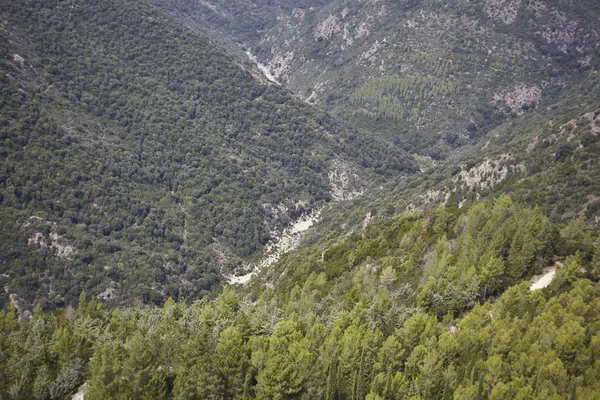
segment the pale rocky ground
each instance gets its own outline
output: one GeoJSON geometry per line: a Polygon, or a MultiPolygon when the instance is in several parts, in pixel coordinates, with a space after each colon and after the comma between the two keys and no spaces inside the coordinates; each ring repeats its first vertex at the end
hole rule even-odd
{"type": "Polygon", "coordinates": [[[87,390],[87,382],[85,383],[79,387],[78,391],[74,394],[71,397],[72,400],[84,400],[85,394],[85,393],[87,390]]]}
{"type": "Polygon", "coordinates": [[[283,254],[292,250],[298,247],[302,234],[319,221],[320,215],[320,210],[311,214],[304,216],[297,221],[290,227],[285,230],[280,236],[272,240],[266,245],[263,259],[254,265],[253,269],[250,273],[240,276],[228,276],[228,284],[245,284],[257,273],[262,269],[276,263],[283,254]]]}
{"type": "MultiPolygon", "coordinates": [[[[65,244],[63,238],[55,232],[49,233],[47,237],[40,231],[36,230],[28,239],[28,245],[33,245],[38,246],[42,249],[48,249],[52,250],[57,258],[68,260],[72,259],[77,254],[77,250],[73,245],[65,244]]],[[[50,222],[36,216],[33,216],[29,218],[28,222],[23,225],[23,228],[27,228],[35,224],[41,223],[50,224],[50,222]]]]}
{"type": "Polygon", "coordinates": [[[360,177],[350,164],[341,160],[334,161],[331,169],[328,174],[332,197],[337,201],[350,200],[362,194],[362,190],[358,188],[360,184],[360,177]]]}
{"type": "Polygon", "coordinates": [[[542,89],[534,85],[518,85],[512,90],[504,91],[501,93],[495,93],[493,96],[494,102],[499,103],[505,103],[511,110],[520,114],[524,113],[524,107],[532,107],[538,104],[542,97],[542,89]]]}
{"type": "MultiPolygon", "coordinates": [[[[228,284],[246,284],[256,273],[265,268],[270,266],[278,261],[281,255],[298,247],[303,233],[320,220],[321,210],[316,210],[309,214],[303,216],[288,228],[272,240],[265,246],[264,255],[262,259],[253,265],[249,265],[252,271],[242,276],[231,275],[227,277],[228,284]]],[[[349,163],[339,159],[334,161],[328,174],[330,185],[331,194],[334,201],[343,201],[355,198],[364,192],[360,188],[361,180],[357,172],[353,169],[349,163]]],[[[282,205],[283,209],[266,204],[262,206],[270,209],[272,213],[276,214],[287,211],[282,205]]],[[[370,218],[364,223],[367,224],[370,222],[370,218]]],[[[278,232],[272,232],[274,236],[278,232]]]]}
{"type": "Polygon", "coordinates": [[[532,277],[531,282],[530,290],[542,289],[548,286],[552,281],[556,272],[557,268],[556,266],[545,267],[543,274],[532,277]]]}

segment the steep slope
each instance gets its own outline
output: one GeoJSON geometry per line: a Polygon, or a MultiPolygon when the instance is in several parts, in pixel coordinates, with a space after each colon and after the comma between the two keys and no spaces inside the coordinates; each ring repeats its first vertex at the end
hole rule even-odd
{"type": "MultiPolygon", "coordinates": [[[[204,38],[137,0],[29,0],[0,2],[0,281],[6,292],[0,301],[0,398],[65,398],[77,391],[88,400],[120,398],[181,399],[522,399],[596,399],[600,394],[600,239],[600,217],[600,83],[593,41],[580,28],[593,36],[594,4],[511,0],[443,2],[419,0],[303,1],[295,11],[289,1],[153,0],[154,4],[190,6],[189,25],[208,17],[214,34],[222,26],[235,38],[254,31],[252,52],[260,55],[260,43],[278,43],[290,31],[310,38],[322,48],[311,56],[324,81],[345,77],[340,87],[313,88],[305,95],[368,129],[359,132],[301,102],[280,86],[271,84],[204,38]],[[201,296],[219,291],[223,275],[257,253],[270,236],[299,217],[305,228],[316,214],[322,218],[299,248],[282,255],[243,286],[225,287],[216,299],[201,296]],[[497,40],[522,36],[526,42],[538,34],[544,40],[527,48],[538,60],[511,66],[513,77],[472,68],[487,63],[471,46],[505,46],[497,40]],[[355,67],[351,57],[328,70],[337,45],[349,49],[374,35],[373,63],[355,67]],[[459,39],[457,24],[479,29],[448,63],[431,61],[459,39]],[[407,47],[390,54],[380,32],[399,34],[390,15],[406,23],[407,47]],[[544,30],[543,19],[578,18],[572,42],[563,50],[558,42],[569,38],[560,28],[544,30]],[[390,74],[379,55],[407,57],[408,69],[390,74]],[[536,291],[530,280],[550,268],[556,273],[548,286],[536,291]],[[393,143],[446,160],[418,156],[416,162],[393,143]],[[305,32],[299,32],[286,16],[303,19],[305,32]],[[557,48],[557,60],[544,52],[557,48]],[[548,74],[538,62],[556,69],[548,74]]],[[[294,224],[281,248],[291,247],[294,224]]]]}
{"type": "Polygon", "coordinates": [[[351,191],[379,182],[387,177],[417,170],[410,156],[374,139],[358,135],[330,117],[297,100],[278,87],[261,83],[211,43],[139,1],[107,0],[96,2],[54,0],[45,2],[34,1],[2,2],[1,116],[0,211],[2,218],[2,278],[8,293],[1,297],[6,304],[9,292],[53,307],[73,303],[82,289],[118,301],[162,302],[165,297],[198,298],[211,291],[230,267],[265,244],[271,234],[307,209],[332,199],[331,174],[337,171],[348,176],[343,189],[351,191]]]}
{"type": "Polygon", "coordinates": [[[226,288],[216,300],[203,299],[188,305],[167,301],[163,307],[137,307],[105,311],[95,299],[89,301],[82,295],[78,308],[49,314],[37,307],[31,323],[17,322],[16,310],[0,311],[0,359],[7,368],[0,369],[0,396],[16,398],[62,398],[86,381],[86,400],[122,398],[183,399],[227,398],[232,399],[264,398],[401,400],[406,398],[425,399],[595,399],[600,392],[600,297],[600,252],[591,253],[586,241],[598,239],[597,232],[552,223],[539,212],[511,202],[506,196],[494,203],[484,202],[464,209],[448,208],[422,213],[408,213],[370,226],[359,234],[342,237],[296,252],[265,274],[245,293],[226,288]],[[528,278],[541,267],[554,262],[560,266],[551,284],[543,290],[532,290],[528,278]]]}
{"type": "MultiPolygon", "coordinates": [[[[600,38],[596,28],[600,22],[600,7],[594,0],[574,2],[536,0],[422,1],[353,1],[332,0],[325,6],[316,1],[304,8],[302,4],[290,11],[280,6],[276,25],[269,29],[259,28],[260,41],[225,27],[219,32],[250,48],[271,73],[304,99],[351,120],[363,129],[383,134],[411,151],[444,159],[455,149],[472,142],[500,124],[555,102],[565,95],[565,89],[578,84],[580,93],[587,90],[585,80],[589,72],[600,68],[599,46],[600,38]]],[[[220,12],[227,5],[214,2],[214,7],[190,6],[181,15],[203,29],[205,20],[220,12]]],[[[173,2],[164,0],[157,3],[160,7],[173,2]]]]}
{"type": "Polygon", "coordinates": [[[389,218],[393,215],[416,209],[424,210],[437,208],[442,205],[450,207],[465,207],[480,199],[493,199],[507,193],[516,201],[536,207],[555,223],[581,218],[590,227],[596,229],[600,228],[600,165],[598,161],[600,138],[599,124],[600,104],[597,98],[583,98],[563,103],[502,125],[482,138],[482,144],[465,148],[460,156],[444,161],[435,161],[424,158],[420,159],[422,173],[400,182],[386,184],[365,194],[358,199],[323,210],[319,227],[308,239],[312,243],[324,240],[334,232],[340,234],[357,231],[363,228],[365,224],[389,218]]]}
{"type": "Polygon", "coordinates": [[[277,25],[281,15],[290,15],[296,8],[307,9],[314,6],[319,7],[329,4],[332,0],[259,0],[250,2],[226,0],[203,0],[199,1],[189,0],[147,0],[148,3],[169,13],[181,19],[187,24],[215,34],[215,37],[222,36],[232,38],[241,43],[254,44],[259,42],[265,33],[277,25]]]}

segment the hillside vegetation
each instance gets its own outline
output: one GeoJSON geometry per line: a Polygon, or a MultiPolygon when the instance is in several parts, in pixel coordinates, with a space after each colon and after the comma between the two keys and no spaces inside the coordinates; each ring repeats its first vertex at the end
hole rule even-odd
{"type": "Polygon", "coordinates": [[[600,21],[600,11],[595,1],[571,3],[559,1],[482,1],[388,1],[358,2],[332,1],[325,7],[314,7],[282,17],[277,26],[265,33],[258,45],[263,63],[270,65],[295,92],[337,115],[344,115],[366,130],[378,132],[403,145],[408,150],[438,158],[447,158],[455,149],[474,142],[495,127],[558,101],[571,87],[578,86],[577,93],[589,91],[588,72],[599,70],[598,37],[591,31],[600,21]]]}
{"type": "Polygon", "coordinates": [[[1,358],[4,368],[0,394],[14,398],[57,398],[71,392],[87,379],[86,399],[131,398],[190,398],[423,399],[560,399],[565,398],[592,399],[600,393],[600,330],[598,292],[600,253],[589,246],[598,236],[575,222],[565,225],[553,225],[537,211],[518,206],[505,197],[495,203],[483,202],[464,210],[448,209],[401,215],[384,223],[370,224],[364,232],[291,254],[272,271],[261,279],[276,286],[271,290],[258,283],[240,294],[227,287],[215,302],[207,299],[186,305],[167,301],[163,308],[129,308],[105,311],[99,303],[82,295],[77,309],[49,314],[36,309],[31,323],[18,323],[15,309],[0,312],[1,358]],[[549,288],[531,291],[525,279],[555,260],[564,260],[549,288]]]}
{"type": "Polygon", "coordinates": [[[600,399],[600,35],[600,9],[597,0],[300,0],[0,0],[0,286],[0,399],[112,399],[529,400],[600,399]]]}
{"type": "Polygon", "coordinates": [[[261,249],[271,235],[303,212],[332,199],[329,172],[344,164],[346,173],[355,177],[349,190],[367,187],[394,175],[415,172],[416,166],[409,155],[371,138],[359,135],[332,118],[295,99],[283,89],[261,83],[216,46],[139,1],[2,1],[2,20],[0,180],[1,253],[5,260],[0,268],[2,282],[10,287],[0,298],[5,305],[11,292],[30,302],[35,300],[53,308],[75,303],[82,289],[120,303],[134,299],[147,303],[161,303],[170,296],[176,299],[200,298],[219,286],[222,278],[239,260],[261,249]]]}
{"type": "Polygon", "coordinates": [[[277,24],[260,24],[257,19],[248,18],[242,26],[256,21],[255,30],[236,28],[225,22],[235,18],[230,10],[235,1],[220,1],[156,0],[149,2],[182,19],[189,25],[202,30],[217,30],[220,37],[225,37],[252,51],[271,73],[303,99],[335,114],[347,118],[366,131],[378,133],[416,153],[444,159],[463,146],[476,142],[491,129],[569,96],[588,93],[590,89],[589,73],[595,75],[600,66],[597,26],[600,22],[600,10],[596,1],[565,2],[560,0],[394,1],[354,1],[337,0],[299,2],[293,10],[281,1],[255,4],[251,12],[271,21],[268,15],[277,14],[277,24]],[[213,23],[222,18],[224,23],[213,23]]]}
{"type": "Polygon", "coordinates": [[[465,207],[480,199],[495,199],[507,193],[516,201],[537,208],[552,221],[557,223],[576,218],[583,218],[588,226],[597,229],[600,225],[600,173],[598,161],[600,106],[597,99],[582,97],[563,101],[558,105],[498,127],[482,138],[482,144],[463,148],[461,153],[446,161],[438,161],[425,157],[417,157],[422,173],[372,189],[352,201],[324,209],[318,229],[306,238],[308,244],[324,240],[333,233],[342,234],[362,229],[364,222],[386,220],[395,214],[414,209],[434,209],[442,204],[448,207],[465,207]]]}

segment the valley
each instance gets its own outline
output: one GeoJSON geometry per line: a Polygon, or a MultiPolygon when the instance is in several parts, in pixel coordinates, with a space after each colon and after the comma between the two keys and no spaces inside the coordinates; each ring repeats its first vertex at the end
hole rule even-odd
{"type": "Polygon", "coordinates": [[[375,132],[401,145],[405,150],[442,159],[450,157],[463,146],[479,142],[486,132],[506,122],[539,108],[551,105],[560,99],[566,88],[575,85],[586,85],[588,74],[598,70],[597,4],[592,0],[570,4],[560,1],[504,1],[486,0],[449,2],[427,1],[316,1],[297,4],[294,9],[281,0],[269,6],[257,3],[255,13],[264,17],[255,30],[245,24],[232,26],[226,24],[216,27],[211,23],[214,13],[226,20],[233,18],[227,1],[215,2],[212,7],[186,0],[170,1],[153,0],[149,2],[193,26],[208,33],[218,29],[221,36],[244,48],[251,49],[257,62],[300,97],[368,131],[375,132]],[[276,14],[276,20],[270,17],[265,8],[276,14]]]}
{"type": "Polygon", "coordinates": [[[325,400],[476,399],[596,399],[600,394],[600,7],[595,0],[298,0],[97,0],[0,0],[0,286],[0,399],[321,399],[325,400]]]}
{"type": "Polygon", "coordinates": [[[251,262],[249,264],[250,272],[240,276],[231,276],[227,279],[229,284],[247,284],[254,275],[264,269],[269,267],[278,261],[283,254],[293,250],[299,246],[302,237],[302,233],[308,230],[311,226],[319,221],[320,215],[320,211],[316,211],[309,215],[304,216],[283,231],[278,237],[274,237],[270,242],[265,245],[263,257],[255,263],[251,262]]]}

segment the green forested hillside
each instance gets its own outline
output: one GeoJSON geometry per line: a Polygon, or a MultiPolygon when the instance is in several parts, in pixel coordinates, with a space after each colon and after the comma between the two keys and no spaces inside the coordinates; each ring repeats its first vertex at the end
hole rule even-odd
{"type": "Polygon", "coordinates": [[[596,1],[563,2],[551,0],[529,1],[402,1],[352,2],[334,0],[324,7],[316,6],[281,17],[278,25],[264,34],[258,46],[261,61],[279,73],[280,79],[302,96],[337,115],[343,115],[365,130],[378,132],[420,154],[442,159],[452,156],[457,149],[476,142],[491,129],[559,101],[569,92],[586,93],[591,89],[586,75],[600,69],[596,35],[590,32],[600,21],[600,10],[596,1]]]}
{"type": "Polygon", "coordinates": [[[227,55],[206,40],[139,1],[104,0],[98,1],[2,1],[1,88],[0,194],[2,281],[10,289],[0,297],[5,305],[10,292],[53,308],[74,303],[82,289],[122,302],[133,299],[160,303],[170,296],[177,299],[199,298],[209,292],[238,260],[260,249],[273,231],[284,227],[291,218],[331,198],[328,174],[335,162],[342,161],[358,176],[357,183],[365,187],[393,175],[413,172],[417,168],[408,154],[361,135],[299,101],[278,87],[261,84],[227,55]]]}
{"type": "Polygon", "coordinates": [[[216,38],[233,37],[241,43],[253,44],[260,40],[264,32],[272,28],[276,25],[281,14],[287,14],[296,8],[306,8],[325,5],[332,0],[261,0],[250,2],[240,2],[228,0],[205,1],[183,0],[150,0],[146,2],[179,18],[192,27],[199,28],[205,31],[212,32],[216,38]]]}
{"type": "Polygon", "coordinates": [[[597,233],[575,224],[554,225],[535,210],[521,207],[505,196],[494,203],[484,202],[467,209],[440,209],[424,213],[410,213],[368,227],[364,233],[339,238],[289,256],[247,290],[239,292],[226,288],[216,301],[205,299],[186,305],[168,301],[163,308],[129,308],[105,311],[96,300],[88,301],[83,293],[78,308],[47,314],[36,308],[31,323],[17,323],[15,309],[0,312],[1,343],[2,379],[0,395],[15,398],[60,398],[87,380],[86,399],[130,398],[387,399],[561,399],[565,398],[594,399],[600,394],[600,329],[598,293],[600,254],[589,245],[598,238],[597,233]],[[550,287],[530,292],[526,279],[554,261],[561,265],[550,287]]]}
{"type": "Polygon", "coordinates": [[[320,241],[332,233],[340,234],[360,229],[365,221],[385,220],[395,214],[415,208],[422,209],[434,209],[441,204],[453,207],[463,207],[483,198],[494,199],[508,193],[515,201],[537,208],[553,222],[565,222],[571,219],[583,218],[588,226],[595,229],[600,228],[600,166],[598,158],[600,135],[600,104],[597,99],[583,97],[564,101],[554,107],[501,126],[482,138],[483,144],[466,148],[452,159],[441,162],[422,157],[418,158],[423,172],[401,181],[389,183],[366,193],[355,200],[329,208],[323,213],[319,228],[309,239],[313,242],[320,241]]]}
{"type": "Polygon", "coordinates": [[[558,0],[397,1],[389,0],[351,2],[340,0],[298,2],[293,9],[283,1],[253,3],[251,17],[233,27],[230,22],[237,14],[231,10],[238,2],[230,0],[211,1],[151,0],[150,3],[177,16],[188,24],[202,30],[217,31],[216,35],[244,46],[278,79],[302,98],[334,114],[348,119],[364,130],[377,133],[413,152],[439,159],[451,157],[464,146],[479,142],[481,137],[497,126],[536,112],[569,96],[589,93],[592,89],[588,74],[596,75],[600,67],[598,36],[594,28],[600,24],[600,9],[596,0],[569,2],[558,0]],[[278,15],[275,24],[271,15],[278,15]],[[247,27],[254,23],[254,31],[247,27]],[[258,22],[267,20],[272,24],[258,22]]]}
{"type": "Polygon", "coordinates": [[[65,399],[77,392],[87,399],[248,399],[397,400],[404,399],[551,400],[600,398],[600,135],[600,39],[595,29],[600,10],[595,1],[523,0],[433,1],[239,0],[0,0],[0,286],[0,399],[65,399]],[[237,58],[242,51],[258,58],[282,84],[268,83],[253,64],[237,58]],[[228,275],[254,268],[251,274],[228,281],[228,275]],[[230,54],[232,41],[243,46],[230,54]]]}
{"type": "MultiPolygon", "coordinates": [[[[528,277],[541,272],[542,268],[554,264],[556,257],[562,258],[579,250],[582,260],[592,261],[598,232],[587,227],[583,219],[574,219],[564,226],[552,224],[538,209],[528,209],[513,203],[506,195],[493,202],[478,203],[470,208],[440,207],[434,210],[409,212],[368,225],[365,230],[346,235],[332,235],[315,244],[289,254],[276,267],[266,270],[251,285],[249,291],[257,296],[265,290],[264,285],[272,286],[278,300],[301,295],[292,288],[317,279],[329,282],[327,292],[322,293],[324,304],[332,307],[343,298],[345,307],[352,307],[356,303],[375,304],[374,293],[368,291],[369,281],[377,286],[377,281],[403,299],[401,304],[418,305],[441,318],[447,314],[458,315],[474,304],[498,293],[528,277]]],[[[398,315],[388,315],[390,323],[399,323],[398,315]]]]}

